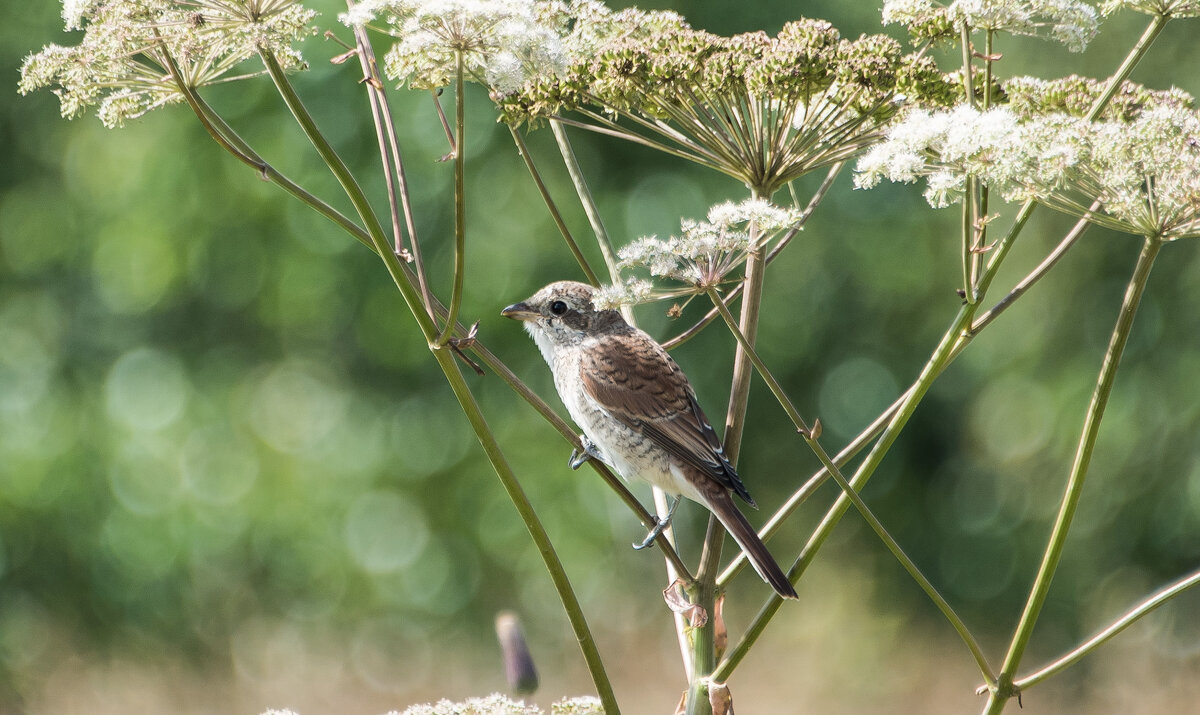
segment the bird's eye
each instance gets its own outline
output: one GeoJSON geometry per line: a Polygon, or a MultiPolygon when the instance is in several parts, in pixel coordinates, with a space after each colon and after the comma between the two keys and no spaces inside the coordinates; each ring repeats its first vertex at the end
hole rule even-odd
{"type": "Polygon", "coordinates": [[[562,315],[567,311],[568,307],[566,303],[560,300],[556,300],[550,304],[550,311],[555,315],[562,315]]]}

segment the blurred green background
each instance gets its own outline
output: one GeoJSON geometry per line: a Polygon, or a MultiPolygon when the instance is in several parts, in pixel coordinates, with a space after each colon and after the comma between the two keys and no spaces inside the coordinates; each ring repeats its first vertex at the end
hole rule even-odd
{"type": "MultiPolygon", "coordinates": [[[[19,62],[47,42],[67,43],[55,3],[15,3],[0,26],[0,61],[10,81],[0,103],[0,712],[248,712],[290,706],[304,713],[375,713],[441,697],[462,698],[505,688],[491,618],[501,608],[520,612],[543,677],[538,703],[590,691],[590,683],[541,562],[379,261],[346,236],[218,149],[183,106],[166,109],[112,132],[91,117],[64,122],[52,93],[16,96],[19,62]]],[[[1138,241],[1093,229],[1052,274],[979,338],[937,384],[865,495],[889,528],[979,634],[997,665],[1037,565],[1138,241]]],[[[805,231],[770,272],[760,343],[805,416],[820,416],[831,451],[855,435],[913,379],[958,306],[958,209],[933,212],[909,185],[853,192],[847,171],[805,231]]],[[[1027,658],[1029,668],[1069,648],[1155,588],[1200,564],[1200,254],[1188,243],[1164,251],[1131,340],[1072,537],[1027,658]]],[[[788,607],[730,683],[740,712],[966,713],[980,706],[970,657],[924,596],[851,513],[800,585],[801,604],[788,607]]],[[[684,684],[656,554],[628,549],[642,528],[591,472],[565,469],[568,447],[494,376],[468,376],[581,595],[627,712],[670,712],[684,684]]],[[[468,289],[463,312],[487,344],[557,406],[546,365],[521,330],[497,311],[553,279],[581,278],[483,92],[471,89],[468,131],[468,289]]],[[[1200,595],[1184,595],[1072,670],[1024,695],[1029,712],[1180,712],[1200,696],[1200,595]]],[[[679,218],[744,194],[735,182],[619,142],[575,133],[576,148],[617,241],[678,230],[679,218]]],[[[420,229],[436,289],[448,288],[452,199],[447,149],[427,94],[398,93],[394,102],[420,229]]],[[[372,131],[356,67],[328,64],[343,49],[317,35],[302,46],[313,68],[296,82],[331,139],[383,204],[372,131]]],[[[215,88],[206,96],[262,154],[316,193],[336,200],[336,188],[266,81],[215,88]]],[[[766,391],[756,385],[741,472],[766,514],[817,467],[766,391]]],[[[872,3],[657,2],[722,35],[779,26],[798,15],[829,18],[848,36],[882,30],[872,3]]],[[[1035,41],[1002,41],[1001,74],[1107,76],[1142,31],[1142,16],[1113,18],[1085,56],[1035,41]]],[[[1152,86],[1200,92],[1195,21],[1172,23],[1133,77],[1152,86]]],[[[733,344],[714,328],[676,352],[710,414],[723,413],[733,344]]],[[[1044,210],[1036,215],[995,286],[996,298],[1041,259],[1071,223],[1044,210]]],[[[546,130],[529,138],[577,234],[587,231],[546,130]]],[[[781,560],[795,551],[836,492],[827,484],[771,545],[781,560]]],[[[747,571],[734,585],[726,615],[736,636],[768,591],[747,571]]],[[[700,508],[686,506],[679,521],[684,557],[694,560],[704,521],[700,508]]],[[[662,339],[679,331],[658,306],[642,310],[643,326],[662,339]]],[[[343,38],[334,3],[312,3],[343,38]]],[[[822,177],[800,181],[803,197],[822,177]]]]}

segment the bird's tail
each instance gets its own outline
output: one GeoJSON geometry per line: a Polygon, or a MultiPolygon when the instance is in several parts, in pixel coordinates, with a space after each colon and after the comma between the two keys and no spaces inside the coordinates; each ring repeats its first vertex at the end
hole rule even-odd
{"type": "Polygon", "coordinates": [[[753,527],[735,505],[728,491],[722,488],[718,493],[706,494],[706,505],[723,525],[746,555],[755,570],[763,580],[771,586],[780,597],[788,599],[798,599],[796,591],[753,527]]]}

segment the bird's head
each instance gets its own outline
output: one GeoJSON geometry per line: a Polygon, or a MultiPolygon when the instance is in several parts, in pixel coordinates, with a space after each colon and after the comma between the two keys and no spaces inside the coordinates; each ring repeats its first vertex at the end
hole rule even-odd
{"type": "Polygon", "coordinates": [[[597,310],[593,301],[595,289],[589,285],[572,281],[559,281],[546,286],[527,299],[504,308],[501,315],[522,321],[526,329],[545,351],[544,339],[553,347],[577,343],[585,338],[627,324],[617,310],[597,310]]]}

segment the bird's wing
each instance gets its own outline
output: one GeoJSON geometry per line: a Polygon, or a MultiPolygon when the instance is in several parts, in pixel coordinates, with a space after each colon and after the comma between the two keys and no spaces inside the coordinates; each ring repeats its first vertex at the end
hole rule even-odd
{"type": "Polygon", "coordinates": [[[600,345],[584,351],[579,370],[584,390],[602,408],[620,422],[644,435],[676,458],[718,481],[753,505],[753,500],[726,456],[720,439],[699,406],[687,378],[665,351],[647,336],[635,332],[605,336],[600,345]]]}

